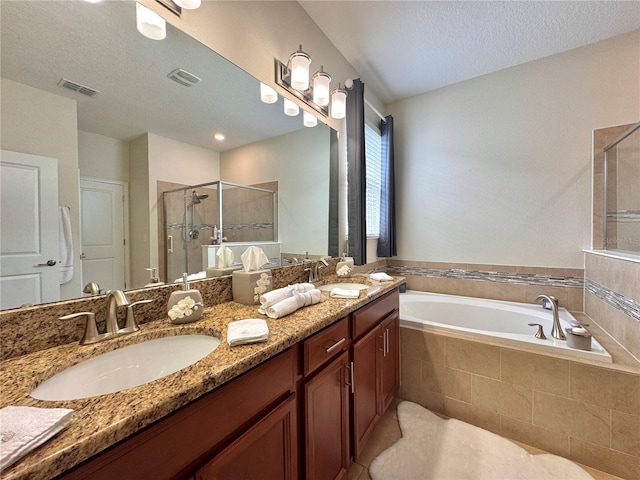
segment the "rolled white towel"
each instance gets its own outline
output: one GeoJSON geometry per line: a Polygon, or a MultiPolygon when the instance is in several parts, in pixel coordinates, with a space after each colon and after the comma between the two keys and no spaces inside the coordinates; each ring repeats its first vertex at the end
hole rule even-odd
{"type": "Polygon", "coordinates": [[[268,292],[260,296],[259,300],[261,305],[259,308],[259,313],[266,314],[266,309],[271,306],[285,299],[293,296],[297,292],[305,292],[315,288],[314,284],[308,283],[298,283],[300,284],[295,284],[268,292]]]}
{"type": "Polygon", "coordinates": [[[8,406],[0,409],[0,436],[2,440],[0,444],[0,471],[9,466],[71,424],[73,410],[60,408],[44,408],[17,406],[8,406]]]}
{"type": "Polygon", "coordinates": [[[370,278],[377,281],[390,281],[394,278],[390,276],[384,272],[377,272],[379,273],[374,273],[370,274],[370,278]]]}
{"type": "Polygon", "coordinates": [[[313,289],[306,292],[297,292],[291,297],[285,299],[267,308],[265,314],[274,319],[281,318],[292,313],[300,308],[318,303],[322,300],[322,295],[320,290],[316,289],[313,289]]]}
{"type": "Polygon", "coordinates": [[[262,319],[253,318],[230,322],[227,327],[227,341],[229,346],[233,346],[254,343],[263,342],[268,340],[269,330],[266,321],[262,319]]]}
{"type": "Polygon", "coordinates": [[[336,287],[331,290],[330,295],[331,298],[353,299],[358,298],[360,291],[353,289],[344,289],[336,287]]]}

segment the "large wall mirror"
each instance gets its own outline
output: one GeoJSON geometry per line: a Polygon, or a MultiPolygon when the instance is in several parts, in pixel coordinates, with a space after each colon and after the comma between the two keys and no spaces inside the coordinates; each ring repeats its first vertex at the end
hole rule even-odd
{"type": "MultiPolygon", "coordinates": [[[[12,304],[3,303],[2,308],[82,296],[81,288],[91,280],[106,288],[140,288],[151,281],[147,268],[163,268],[163,253],[168,247],[162,228],[162,191],[220,180],[246,185],[268,185],[277,189],[277,213],[278,239],[282,253],[318,255],[329,255],[329,218],[330,151],[335,132],[321,122],[314,128],[303,127],[302,113],[294,117],[284,115],[281,97],[276,104],[261,103],[258,80],[168,23],[166,39],[157,42],[142,36],[135,27],[135,2],[27,1],[0,3],[2,88],[2,149],[58,160],[58,198],[79,198],[77,208],[70,211],[73,226],[80,234],[73,254],[85,258],[74,262],[72,293],[53,278],[58,297],[16,298],[12,304]],[[100,258],[109,247],[121,251],[122,284],[113,281],[114,261],[100,258]],[[35,122],[18,126],[7,112],[28,113],[45,124],[43,128],[35,122]],[[70,152],[63,160],[57,153],[64,147],[70,152]],[[221,132],[226,138],[220,142],[212,136],[221,132]],[[47,141],[57,144],[48,153],[47,141]],[[124,249],[119,245],[125,238],[128,243],[124,249]],[[124,208],[115,200],[124,198],[124,208]]],[[[39,209],[19,188],[3,189],[2,207],[4,215],[0,243],[18,245],[20,216],[39,209]]],[[[61,239],[55,221],[51,231],[38,232],[38,242],[61,239]]],[[[0,298],[13,296],[2,279],[0,298]]],[[[199,240],[207,243],[213,235],[204,231],[199,240]]]]}

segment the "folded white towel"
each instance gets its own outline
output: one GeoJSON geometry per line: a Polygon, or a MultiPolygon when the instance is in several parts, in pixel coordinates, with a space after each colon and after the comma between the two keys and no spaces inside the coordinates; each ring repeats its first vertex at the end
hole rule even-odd
{"type": "Polygon", "coordinates": [[[259,313],[266,314],[266,310],[271,306],[285,299],[293,296],[297,292],[306,292],[315,288],[314,284],[308,283],[298,283],[300,284],[295,284],[282,288],[267,292],[260,296],[259,300],[261,305],[259,308],[259,313]]]}
{"type": "Polygon", "coordinates": [[[73,410],[60,408],[43,408],[16,406],[8,406],[0,409],[0,471],[9,466],[71,424],[73,410]]]}
{"type": "Polygon", "coordinates": [[[390,276],[384,272],[377,272],[379,273],[374,273],[370,274],[370,278],[377,281],[390,281],[394,278],[390,276]]]}
{"type": "Polygon", "coordinates": [[[358,298],[360,291],[353,289],[343,289],[338,287],[334,287],[330,293],[330,297],[334,298],[353,299],[358,298]]]}
{"type": "Polygon", "coordinates": [[[313,289],[306,292],[295,292],[293,296],[285,299],[267,308],[265,313],[268,316],[275,319],[283,317],[303,307],[319,303],[322,299],[321,291],[317,289],[313,289]]]}
{"type": "Polygon", "coordinates": [[[227,339],[229,346],[243,345],[243,344],[263,342],[268,340],[269,330],[266,321],[262,319],[252,318],[231,322],[228,324],[227,333],[227,339]]]}
{"type": "Polygon", "coordinates": [[[59,284],[64,284],[70,282],[73,277],[73,244],[70,213],[70,208],[62,205],[59,209],[59,284]]]}

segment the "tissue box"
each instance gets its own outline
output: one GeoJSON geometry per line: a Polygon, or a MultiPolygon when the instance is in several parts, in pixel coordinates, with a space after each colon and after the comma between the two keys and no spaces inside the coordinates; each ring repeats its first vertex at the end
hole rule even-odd
{"type": "Polygon", "coordinates": [[[272,290],[272,271],[267,269],[247,272],[243,271],[233,271],[232,276],[232,283],[233,301],[247,305],[255,305],[260,303],[259,299],[262,294],[272,290]]]}
{"type": "Polygon", "coordinates": [[[209,278],[224,276],[231,275],[233,272],[243,268],[239,266],[233,266],[229,267],[220,268],[212,267],[206,268],[205,273],[206,271],[206,277],[209,278]]]}

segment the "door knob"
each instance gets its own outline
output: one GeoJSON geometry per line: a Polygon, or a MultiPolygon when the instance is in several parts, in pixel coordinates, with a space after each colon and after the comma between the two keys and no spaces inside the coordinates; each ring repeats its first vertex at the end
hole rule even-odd
{"type": "Polygon", "coordinates": [[[45,263],[40,263],[35,265],[35,267],[36,267],[55,266],[58,263],[54,260],[49,260],[45,263]]]}

